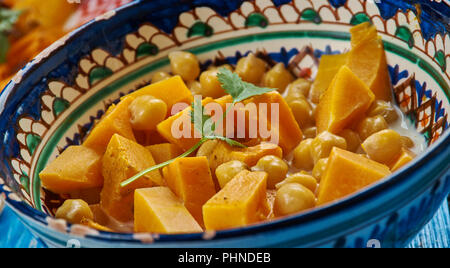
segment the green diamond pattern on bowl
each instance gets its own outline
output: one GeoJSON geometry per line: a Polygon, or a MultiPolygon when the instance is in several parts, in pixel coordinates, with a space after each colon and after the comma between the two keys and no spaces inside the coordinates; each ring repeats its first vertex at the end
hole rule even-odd
{"type": "Polygon", "coordinates": [[[250,27],[254,26],[258,27],[265,28],[268,26],[269,22],[267,18],[267,17],[260,13],[253,13],[249,15],[245,23],[246,27],[250,27]]]}
{"type": "Polygon", "coordinates": [[[101,80],[112,75],[113,73],[114,72],[110,69],[106,67],[95,67],[91,72],[89,75],[89,81],[91,85],[92,85],[101,80]]]}
{"type": "Polygon", "coordinates": [[[157,46],[151,43],[144,43],[140,45],[139,46],[136,52],[136,56],[138,59],[142,57],[151,56],[157,55],[159,52],[159,50],[157,46]]]}
{"type": "Polygon", "coordinates": [[[438,63],[441,67],[443,71],[446,71],[447,66],[446,63],[446,57],[445,53],[441,50],[439,50],[438,52],[437,50],[435,57],[434,57],[438,63]]]}
{"type": "Polygon", "coordinates": [[[58,116],[67,109],[70,105],[70,104],[67,100],[60,98],[56,98],[54,101],[53,106],[53,110],[55,114],[56,118],[58,116]]]}
{"type": "Polygon", "coordinates": [[[33,154],[36,148],[39,144],[41,141],[41,137],[35,134],[28,134],[26,138],[26,141],[28,149],[31,155],[33,154]]]}
{"type": "Polygon", "coordinates": [[[26,173],[23,173],[25,174],[21,176],[20,179],[21,184],[25,191],[29,194],[30,192],[30,179],[26,173]]]}
{"type": "Polygon", "coordinates": [[[304,10],[301,16],[304,20],[311,21],[317,24],[323,23],[322,22],[322,20],[319,14],[313,9],[307,9],[305,10],[304,10]]]}
{"type": "Polygon", "coordinates": [[[364,13],[360,12],[362,13],[358,13],[353,16],[349,24],[356,25],[366,22],[370,22],[371,21],[368,15],[364,13]]]}
{"type": "Polygon", "coordinates": [[[399,26],[396,31],[395,35],[407,43],[410,48],[413,48],[414,46],[414,42],[415,42],[411,32],[409,28],[405,26],[399,26]]]}
{"type": "Polygon", "coordinates": [[[209,37],[213,35],[214,33],[214,32],[213,28],[206,23],[200,21],[196,21],[189,30],[187,34],[188,37],[198,36],[202,36],[209,37]]]}

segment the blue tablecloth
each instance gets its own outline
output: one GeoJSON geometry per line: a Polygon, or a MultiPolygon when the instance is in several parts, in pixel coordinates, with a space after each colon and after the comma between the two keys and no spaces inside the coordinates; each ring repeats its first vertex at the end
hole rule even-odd
{"type": "MultiPolygon", "coordinates": [[[[450,248],[450,220],[449,207],[446,200],[434,217],[417,236],[408,247],[413,248],[450,248]]],[[[29,232],[8,207],[6,207],[1,216],[0,214],[0,248],[8,248],[12,247],[17,248],[42,248],[46,246],[29,232]]]]}

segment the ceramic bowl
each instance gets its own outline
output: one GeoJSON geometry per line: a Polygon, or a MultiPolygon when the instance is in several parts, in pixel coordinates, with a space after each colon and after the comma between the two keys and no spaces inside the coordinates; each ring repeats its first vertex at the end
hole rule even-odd
{"type": "Polygon", "coordinates": [[[101,16],[53,44],[25,67],[1,93],[0,106],[1,151],[0,156],[0,189],[8,204],[29,229],[49,246],[114,247],[385,247],[404,247],[432,217],[450,190],[450,138],[448,126],[450,66],[449,1],[436,1],[290,0],[227,1],[211,0],[188,1],[178,0],[154,0],[150,1],[136,1],[101,16]],[[212,233],[177,235],[123,234],[101,232],[53,218],[49,216],[52,209],[51,196],[41,188],[38,173],[67,146],[79,143],[108,106],[120,97],[149,83],[154,72],[169,69],[168,53],[175,50],[189,50],[198,56],[204,68],[213,63],[234,63],[249,52],[257,52],[274,62],[284,62],[297,76],[314,75],[321,55],[342,52],[350,48],[349,27],[370,20],[377,28],[384,41],[395,98],[407,118],[423,136],[428,146],[425,152],[399,172],[363,191],[338,202],[307,213],[249,227],[212,233]]]}

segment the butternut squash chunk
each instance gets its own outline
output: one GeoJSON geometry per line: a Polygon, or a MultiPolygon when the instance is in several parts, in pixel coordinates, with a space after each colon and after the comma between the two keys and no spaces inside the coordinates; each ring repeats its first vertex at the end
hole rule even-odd
{"type": "Polygon", "coordinates": [[[262,216],[268,209],[266,190],[267,186],[267,173],[263,172],[257,172],[243,171],[234,178],[219,192],[203,206],[203,214],[205,226],[207,230],[220,230],[232,228],[242,227],[262,220],[262,216]]]}
{"type": "Polygon", "coordinates": [[[377,35],[375,26],[368,26],[366,34],[357,30],[352,33],[352,44],[353,46],[350,52],[347,64],[352,71],[368,86],[375,95],[377,100],[391,101],[392,93],[390,79],[384,47],[380,36],[377,35]]]}
{"type": "Polygon", "coordinates": [[[214,182],[210,170],[208,161],[206,157],[189,157],[178,159],[163,170],[164,177],[166,180],[168,186],[176,195],[182,199],[186,207],[200,225],[203,225],[202,206],[212,197],[216,194],[214,182]]]}
{"type": "Polygon", "coordinates": [[[151,152],[151,153],[156,163],[156,164],[160,164],[166,162],[179,156],[183,153],[181,149],[175,145],[168,143],[164,143],[162,144],[158,144],[145,147],[151,152]]]}
{"type": "MultiPolygon", "coordinates": [[[[261,104],[268,104],[267,121],[268,131],[272,126],[274,129],[274,135],[277,135],[279,140],[279,145],[283,150],[286,155],[295,148],[302,139],[303,135],[299,126],[290,108],[282,96],[277,92],[271,92],[263,95],[251,98],[243,102],[244,106],[250,103],[255,103],[257,108],[261,104]],[[275,122],[271,122],[271,112],[270,105],[274,103],[279,104],[279,112],[275,118],[279,121],[278,127],[277,128],[275,122]]],[[[194,146],[200,139],[199,138],[195,138],[193,126],[191,126],[191,133],[190,137],[174,137],[172,129],[177,130],[173,123],[183,121],[190,122],[190,115],[191,109],[189,106],[187,109],[169,118],[158,125],[157,129],[160,134],[171,143],[176,145],[185,150],[187,150],[194,146]]],[[[209,98],[204,99],[202,103],[205,107],[208,104],[213,102],[218,104],[222,107],[222,111],[225,112],[227,104],[232,102],[231,96],[229,95],[216,100],[209,98]]],[[[223,130],[229,132],[225,120],[223,130]]],[[[246,122],[246,128],[249,128],[249,120],[247,115],[246,122]]],[[[259,120],[259,111],[257,115],[258,118],[253,118],[253,120],[259,120]]],[[[258,138],[260,133],[258,128],[258,138]]],[[[264,141],[271,140],[269,138],[264,141]]]]}
{"type": "Polygon", "coordinates": [[[276,136],[277,134],[279,139],[278,145],[282,148],[284,154],[286,155],[293,151],[296,147],[303,139],[303,134],[289,106],[283,97],[278,92],[274,91],[249,99],[244,103],[254,102],[258,108],[260,104],[268,104],[267,120],[269,129],[273,127],[276,136]],[[276,129],[276,123],[271,121],[272,115],[270,104],[279,104],[279,111],[277,115],[275,115],[276,120],[278,120],[278,129],[276,129]]]}
{"type": "Polygon", "coordinates": [[[211,169],[214,173],[217,167],[227,162],[235,160],[243,162],[250,167],[255,166],[260,159],[265,156],[272,155],[283,159],[283,150],[278,146],[274,144],[264,142],[258,145],[251,147],[243,148],[239,148],[233,147],[222,141],[217,141],[217,142],[210,155],[207,156],[211,169]]]}
{"type": "Polygon", "coordinates": [[[212,170],[213,174],[217,168],[218,167],[223,164],[227,162],[232,161],[231,154],[238,148],[234,148],[226,143],[226,142],[221,141],[217,141],[217,143],[210,155],[207,156],[211,170],[212,170]]]}
{"type": "Polygon", "coordinates": [[[310,96],[313,103],[318,103],[323,95],[327,90],[336,74],[342,66],[344,66],[347,62],[349,54],[345,53],[346,54],[328,55],[324,55],[321,57],[318,72],[314,81],[312,85],[311,90],[310,96]]]}
{"type": "Polygon", "coordinates": [[[318,201],[317,204],[322,205],[340,199],[356,192],[370,185],[391,174],[390,170],[387,166],[378,163],[363,156],[335,147],[331,152],[325,172],[322,177],[319,187],[318,201]]]}
{"type": "Polygon", "coordinates": [[[395,163],[391,166],[391,171],[394,172],[398,170],[413,160],[416,156],[413,152],[405,148],[402,148],[402,153],[395,163]]]}
{"type": "Polygon", "coordinates": [[[203,230],[184,206],[181,200],[172,193],[170,189],[166,187],[152,187],[154,188],[136,189],[134,196],[134,220],[135,218],[134,229],[136,233],[155,233],[168,234],[191,233],[195,233],[202,232],[203,230]]]}
{"type": "Polygon", "coordinates": [[[362,41],[367,37],[368,38],[376,38],[377,34],[377,29],[371,26],[373,25],[369,22],[365,22],[354,26],[350,29],[351,39],[351,45],[352,47],[356,47],[362,41]]]}
{"type": "Polygon", "coordinates": [[[375,98],[375,97],[371,90],[347,67],[343,66],[336,75],[330,87],[325,93],[320,102],[317,108],[316,121],[318,133],[326,131],[336,134],[349,126],[353,122],[364,116],[366,111],[368,110],[375,98]]]}
{"type": "MultiPolygon", "coordinates": [[[[162,122],[157,126],[157,130],[161,136],[171,143],[186,151],[193,147],[201,139],[194,136],[196,131],[194,127],[191,123],[191,107],[189,107],[179,113],[172,116],[162,122]],[[186,135],[183,134],[180,138],[174,135],[174,131],[186,131],[186,135]],[[190,130],[185,130],[180,127],[186,125],[190,127],[190,130]],[[185,122],[185,124],[181,123],[185,122]]],[[[203,106],[215,100],[209,98],[205,98],[202,102],[203,106]]]]}
{"type": "Polygon", "coordinates": [[[144,146],[158,145],[159,144],[168,143],[168,141],[159,134],[156,130],[151,132],[145,131],[140,131],[134,130],[134,134],[136,139],[136,142],[144,146]]]}
{"type": "Polygon", "coordinates": [[[280,147],[276,145],[271,143],[266,143],[264,142],[255,146],[237,150],[230,153],[231,160],[237,160],[245,163],[247,166],[252,167],[256,165],[259,160],[265,156],[271,155],[276,156],[283,159],[283,151],[280,147]]]}
{"type": "Polygon", "coordinates": [[[96,125],[92,130],[82,145],[91,148],[103,153],[105,152],[109,142],[111,138],[114,134],[118,134],[128,139],[135,141],[134,134],[130,122],[130,114],[128,110],[128,106],[134,99],[135,97],[127,96],[120,101],[118,105],[111,105],[107,111],[102,119],[96,125]]]}
{"type": "Polygon", "coordinates": [[[126,187],[121,187],[120,183],[148,168],[155,165],[154,159],[149,151],[144,147],[115,133],[111,139],[103,159],[102,173],[104,177],[104,186],[101,195],[101,207],[111,216],[120,221],[125,222],[133,219],[133,195],[135,189],[150,187],[154,185],[164,185],[163,178],[158,170],[152,172],[140,178],[126,187]]]}
{"type": "Polygon", "coordinates": [[[182,103],[191,104],[193,100],[193,97],[190,90],[187,87],[180,76],[174,76],[174,77],[155,83],[140,89],[128,95],[134,98],[145,95],[150,95],[158,99],[162,100],[167,104],[168,112],[168,116],[171,115],[172,108],[175,104],[182,103]]]}
{"type": "MultiPolygon", "coordinates": [[[[72,191],[68,192],[67,194],[69,197],[69,199],[81,199],[83,200],[90,205],[97,204],[100,202],[100,194],[102,190],[102,187],[97,187],[93,188],[83,189],[79,189],[72,191]]],[[[99,168],[99,171],[101,175],[101,168],[99,168]]],[[[100,160],[101,162],[101,157],[100,160]]],[[[103,176],[102,179],[103,181],[103,176]]]]}
{"type": "Polygon", "coordinates": [[[53,161],[39,174],[43,187],[55,193],[60,194],[103,186],[103,180],[101,168],[102,155],[96,151],[83,146],[70,146],[59,156],[53,161]]]}

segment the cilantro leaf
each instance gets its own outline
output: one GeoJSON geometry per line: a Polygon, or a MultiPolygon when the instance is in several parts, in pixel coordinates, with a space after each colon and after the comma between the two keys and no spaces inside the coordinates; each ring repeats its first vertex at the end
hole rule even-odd
{"type": "Polygon", "coordinates": [[[194,128],[201,133],[203,139],[208,140],[219,140],[227,142],[230,146],[245,148],[246,146],[238,142],[228,138],[215,134],[216,124],[213,120],[209,115],[205,114],[205,110],[200,99],[196,99],[192,104],[192,110],[190,114],[191,118],[191,122],[194,124],[194,128]]]}
{"type": "Polygon", "coordinates": [[[221,68],[217,76],[219,81],[222,85],[222,86],[226,93],[230,94],[233,98],[233,102],[236,103],[243,101],[249,98],[267,93],[276,90],[271,88],[264,88],[256,86],[250,83],[245,82],[236,74],[225,68],[221,68]]]}
{"type": "Polygon", "coordinates": [[[200,99],[195,99],[193,103],[192,104],[192,110],[190,115],[191,117],[191,121],[194,125],[194,127],[202,136],[202,137],[206,136],[213,135],[213,134],[215,130],[215,124],[212,119],[209,115],[205,114],[205,108],[204,108],[200,99]]]}

